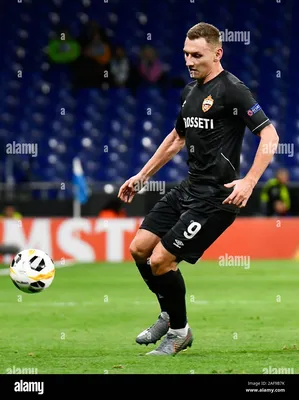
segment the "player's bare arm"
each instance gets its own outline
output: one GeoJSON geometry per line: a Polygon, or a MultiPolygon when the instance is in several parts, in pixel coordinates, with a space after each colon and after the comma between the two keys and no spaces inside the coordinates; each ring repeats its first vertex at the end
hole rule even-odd
{"type": "Polygon", "coordinates": [[[234,204],[241,208],[246,206],[247,202],[260,178],[272,160],[279,142],[279,137],[274,126],[271,124],[262,129],[259,135],[261,138],[252,167],[244,178],[239,180],[235,180],[223,186],[229,188],[234,187],[233,191],[223,202],[223,204],[234,204]]]}
{"type": "Polygon", "coordinates": [[[184,147],[185,143],[185,137],[180,137],[176,130],[177,129],[173,129],[166,137],[149,161],[145,165],[139,173],[129,179],[123,184],[119,190],[118,197],[123,201],[129,203],[131,202],[134,196],[138,192],[137,188],[140,190],[143,185],[159,170],[168,162],[184,147]]]}

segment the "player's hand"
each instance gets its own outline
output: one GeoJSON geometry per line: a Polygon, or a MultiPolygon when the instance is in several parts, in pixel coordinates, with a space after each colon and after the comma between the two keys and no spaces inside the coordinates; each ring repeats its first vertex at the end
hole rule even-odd
{"type": "Polygon", "coordinates": [[[145,185],[147,181],[142,175],[138,174],[129,179],[121,186],[119,190],[118,197],[119,198],[126,203],[131,203],[136,193],[141,190],[144,185],[145,185]]]}
{"type": "Polygon", "coordinates": [[[235,180],[229,183],[223,185],[227,188],[231,188],[234,187],[234,189],[232,193],[224,200],[222,204],[233,204],[240,208],[245,207],[250,196],[251,196],[254,186],[252,182],[247,180],[244,177],[243,179],[235,180]]]}

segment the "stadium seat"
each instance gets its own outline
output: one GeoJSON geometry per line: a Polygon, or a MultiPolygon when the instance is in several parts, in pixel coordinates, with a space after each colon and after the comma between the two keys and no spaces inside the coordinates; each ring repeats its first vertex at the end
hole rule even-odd
{"type": "MultiPolygon", "coordinates": [[[[135,0],[130,1],[130,7],[123,1],[111,0],[103,7],[102,2],[93,0],[69,2],[55,0],[43,2],[9,2],[6,18],[2,18],[0,28],[1,35],[9,38],[2,45],[3,60],[1,64],[0,85],[1,138],[14,136],[14,140],[38,143],[40,156],[35,159],[32,165],[33,179],[50,181],[70,179],[73,156],[80,156],[89,181],[118,182],[138,172],[173,127],[180,108],[181,89],[170,88],[166,91],[156,87],[141,87],[133,95],[129,89],[83,89],[75,95],[71,89],[71,80],[66,66],[54,66],[50,64],[44,51],[49,39],[49,33],[55,30],[60,23],[69,26],[75,36],[79,34],[82,25],[90,19],[95,19],[108,31],[113,44],[122,44],[129,56],[135,59],[139,49],[147,38],[147,33],[151,31],[151,44],[155,46],[163,62],[169,66],[169,76],[174,77],[183,77],[186,83],[190,80],[184,64],[182,49],[186,30],[199,20],[211,20],[221,29],[240,30],[237,15],[242,14],[245,20],[242,25],[251,33],[250,46],[240,43],[224,43],[225,54],[223,65],[251,87],[264,110],[277,126],[281,139],[286,143],[293,143],[297,139],[294,157],[283,154],[278,155],[260,180],[264,181],[272,176],[279,165],[289,168],[292,180],[299,180],[298,162],[299,112],[297,101],[299,91],[297,85],[287,85],[286,73],[294,83],[297,76],[298,53],[290,49],[298,43],[288,33],[288,26],[296,24],[295,13],[283,15],[276,6],[271,9],[272,17],[264,19],[262,15],[268,13],[267,1],[261,0],[259,10],[249,4],[229,2],[215,13],[208,3],[202,0],[193,6],[185,7],[179,0],[168,0],[152,5],[135,0]],[[164,24],[157,24],[155,18],[158,13],[164,24]],[[41,25],[39,15],[47,16],[41,25]],[[22,70],[22,78],[18,78],[17,73],[22,70]],[[290,57],[287,64],[284,57],[290,57]],[[121,11],[122,19],[117,17],[121,11]]],[[[155,177],[169,182],[183,178],[187,171],[185,150],[157,173],[155,177]]],[[[249,132],[245,133],[241,162],[241,174],[246,174],[254,156],[259,140],[249,132]]]]}

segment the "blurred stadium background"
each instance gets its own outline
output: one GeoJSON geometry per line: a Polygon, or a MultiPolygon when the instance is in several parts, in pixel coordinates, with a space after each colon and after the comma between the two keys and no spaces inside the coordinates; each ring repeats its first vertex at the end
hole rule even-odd
{"type": "MultiPolygon", "coordinates": [[[[79,155],[93,195],[116,192],[119,185],[130,176],[138,172],[172,128],[180,106],[180,95],[183,85],[190,81],[184,62],[182,48],[186,32],[189,27],[200,21],[207,21],[217,26],[221,31],[250,32],[250,43],[238,42],[224,42],[223,66],[244,81],[251,89],[277,128],[282,143],[292,143],[295,147],[293,156],[278,154],[261,179],[261,183],[273,177],[278,167],[286,167],[289,171],[292,185],[299,180],[299,127],[297,54],[295,50],[298,29],[296,17],[299,11],[297,2],[289,0],[281,3],[264,0],[241,2],[231,0],[215,3],[215,9],[205,0],[186,1],[166,0],[157,2],[153,8],[151,1],[131,0],[129,4],[121,0],[98,1],[92,0],[29,0],[15,1],[1,0],[1,52],[2,56],[0,98],[1,123],[0,138],[3,148],[10,142],[38,144],[38,157],[22,154],[8,155],[2,151],[0,169],[2,188],[1,200],[17,202],[24,215],[34,216],[34,212],[44,215],[72,215],[72,186],[72,159],[79,155]],[[61,26],[68,28],[74,38],[78,38],[89,21],[95,21],[102,27],[112,47],[122,46],[131,61],[136,63],[141,47],[148,43],[156,49],[166,71],[170,84],[164,89],[158,85],[140,85],[134,93],[129,88],[99,87],[82,88],[74,93],[72,86],[71,67],[67,64],[51,62],[46,49],[54,32],[61,26]],[[59,207],[52,207],[40,200],[61,200],[59,207]]],[[[171,184],[181,180],[187,173],[186,158],[184,150],[155,175],[154,179],[171,184]]],[[[247,172],[253,160],[259,140],[247,131],[242,152],[241,177],[247,172]]],[[[143,215],[157,198],[146,204],[148,195],[127,210],[130,215],[143,215]]],[[[87,215],[96,215],[105,197],[92,197],[82,211],[87,215]]],[[[253,214],[257,204],[254,196],[243,214],[253,214]]],[[[298,204],[293,211],[298,215],[298,204]]]]}
{"type": "MultiPolygon", "coordinates": [[[[121,0],[98,1],[92,0],[25,0],[13,2],[2,0],[0,20],[2,62],[0,66],[0,144],[2,148],[0,164],[1,190],[0,204],[2,216],[22,220],[23,230],[35,232],[41,246],[51,247],[42,231],[60,231],[54,220],[36,220],[35,217],[69,218],[80,215],[87,218],[107,217],[110,211],[117,217],[136,217],[135,225],[120,225],[107,236],[107,243],[117,230],[124,233],[124,250],[117,253],[107,244],[107,251],[114,255],[113,262],[125,255],[125,259],[130,259],[127,248],[141,219],[162,195],[161,187],[137,195],[132,203],[115,212],[118,206],[113,204],[121,184],[141,169],[173,127],[180,108],[180,96],[183,86],[190,81],[182,52],[186,31],[199,21],[207,21],[217,26],[221,32],[233,32],[232,41],[225,35],[223,66],[247,84],[277,129],[282,146],[265,172],[240,217],[248,218],[265,216],[265,208],[261,207],[261,191],[280,168],[287,169],[289,180],[284,187],[288,191],[291,205],[287,215],[277,213],[277,217],[286,217],[291,225],[299,214],[299,135],[298,80],[296,42],[298,27],[296,19],[299,9],[298,2],[287,0],[282,3],[259,0],[248,2],[229,1],[215,3],[215,9],[205,0],[188,1],[164,0],[154,4],[146,0],[132,0],[128,3],[121,0]],[[142,52],[145,46],[150,46],[157,55],[157,64],[162,78],[151,81],[139,73],[139,66],[145,58],[142,52]],[[81,162],[86,185],[81,197],[76,201],[73,162],[75,158],[81,162]],[[122,64],[115,64],[115,51],[120,46],[123,50],[130,69],[123,87],[115,83],[114,76],[124,72],[122,64]],[[34,145],[37,154],[27,154],[25,149],[17,151],[15,146],[34,145]],[[95,60],[89,50],[101,56],[95,60]]],[[[152,178],[164,185],[166,190],[182,180],[187,174],[186,153],[184,149],[152,178]]],[[[245,135],[241,158],[241,177],[245,175],[253,161],[260,140],[248,130],[245,135]]],[[[1,239],[3,244],[34,245],[34,241],[24,234],[20,238],[5,220],[1,225],[1,239]]],[[[95,232],[104,240],[108,222],[83,229],[92,230],[92,248],[99,239],[95,232]]],[[[267,220],[258,231],[262,235],[267,224],[271,223],[267,220]]],[[[100,250],[96,250],[97,258],[105,257],[100,250]]]]}
{"type": "MultiPolygon", "coordinates": [[[[293,351],[298,335],[297,275],[299,252],[299,148],[298,63],[299,3],[294,0],[273,1],[265,0],[240,1],[172,0],[150,1],[136,0],[0,0],[0,41],[2,60],[0,64],[0,181],[2,218],[0,222],[0,238],[3,245],[12,245],[19,249],[34,247],[47,251],[63,267],[68,261],[84,263],[70,268],[59,269],[52,287],[38,298],[34,296],[16,300],[16,290],[6,278],[0,278],[3,334],[0,339],[0,368],[2,372],[12,364],[26,367],[31,355],[30,367],[37,367],[40,373],[176,373],[261,373],[267,366],[293,368],[293,351]],[[124,207],[121,218],[113,218],[103,208],[107,201],[115,199],[120,185],[143,166],[173,127],[180,105],[180,91],[189,80],[182,52],[186,31],[199,21],[212,23],[222,31],[250,32],[250,42],[224,42],[223,66],[247,84],[276,127],[282,144],[292,146],[293,154],[277,154],[256,188],[247,206],[233,226],[217,243],[199,266],[183,266],[188,291],[187,299],[192,326],[200,338],[189,353],[178,360],[158,363],[135,357],[144,350],[134,347],[134,337],[150,323],[158,311],[155,301],[141,280],[132,261],[128,248],[141,219],[161,195],[158,191],[137,195],[132,204],[124,207]],[[149,44],[156,49],[167,78],[166,82],[133,84],[133,87],[114,87],[106,77],[100,82],[74,84],[77,63],[54,62],[49,55],[49,46],[56,30],[67,29],[75,40],[85,42],[82,33],[91,20],[100,25],[111,48],[121,46],[134,66],[137,62],[142,46],[149,44]],[[287,185],[291,198],[291,208],[286,216],[261,216],[260,193],[267,181],[274,177],[278,168],[286,168],[291,178],[287,185]],[[73,159],[79,157],[89,189],[87,197],[79,206],[83,219],[75,218],[73,175],[73,159]],[[235,264],[228,268],[219,268],[219,257],[227,255],[250,257],[250,269],[235,264]],[[7,144],[37,144],[38,154],[9,154],[7,144]],[[16,340],[22,331],[22,341],[16,340]],[[13,345],[6,340],[13,337],[13,345]]],[[[186,152],[182,152],[153,177],[170,188],[186,176],[186,152]]],[[[259,140],[247,130],[242,151],[241,177],[249,171],[259,140]]],[[[86,68],[83,78],[92,73],[86,68]]]]}

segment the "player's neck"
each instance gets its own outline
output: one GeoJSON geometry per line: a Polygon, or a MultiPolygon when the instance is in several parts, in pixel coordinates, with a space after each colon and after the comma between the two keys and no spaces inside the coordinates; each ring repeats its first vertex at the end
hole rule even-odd
{"type": "Polygon", "coordinates": [[[207,76],[205,78],[198,80],[198,84],[200,85],[205,84],[216,77],[216,76],[220,74],[224,69],[221,64],[220,65],[215,68],[216,69],[211,70],[207,76]]]}

